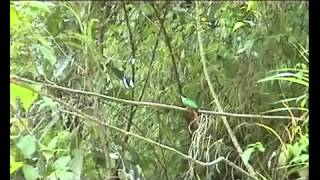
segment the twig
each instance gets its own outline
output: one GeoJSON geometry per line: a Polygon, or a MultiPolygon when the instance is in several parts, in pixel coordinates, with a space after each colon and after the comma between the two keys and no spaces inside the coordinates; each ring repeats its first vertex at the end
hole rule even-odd
{"type": "Polygon", "coordinates": [[[175,74],[178,86],[178,89],[179,95],[183,95],[181,82],[180,81],[178,72],[177,67],[173,50],[171,46],[169,37],[164,26],[164,19],[161,19],[159,14],[157,10],[154,5],[153,3],[152,6],[152,7],[155,13],[160,25],[160,31],[162,30],[165,40],[165,42],[169,50],[171,56],[172,62],[174,69],[175,74]]]}
{"type": "MultiPolygon", "coordinates": [[[[159,31],[152,53],[151,61],[150,62],[148,71],[147,76],[144,82],[142,89],[138,98],[138,100],[140,103],[142,99],[146,88],[147,86],[148,81],[150,77],[152,66],[153,63],[155,59],[155,56],[158,45],[158,42],[161,31],[159,31]]],[[[135,106],[131,106],[134,107],[133,111],[131,111],[129,118],[129,119],[126,130],[129,131],[130,131],[133,117],[135,114],[137,110],[136,104],[135,106]]],[[[126,136],[124,140],[126,143],[128,140],[128,136],[126,136]]]]}
{"type": "Polygon", "coordinates": [[[108,128],[124,134],[127,135],[131,136],[144,141],[151,144],[158,146],[164,149],[166,149],[178,155],[187,160],[193,161],[194,162],[202,166],[212,166],[218,163],[223,161],[229,165],[243,173],[249,177],[256,179],[256,178],[232,162],[223,157],[220,157],[215,160],[210,162],[206,162],[200,161],[189,156],[169,146],[162,144],[150,139],[131,132],[126,131],[115,126],[110,125],[107,123],[101,121],[101,120],[97,119],[94,117],[82,112],[81,111],[76,109],[72,106],[61,100],[50,95],[49,97],[53,99],[59,103],[60,104],[72,110],[73,112],[61,110],[60,111],[74,115],[84,119],[87,119],[100,125],[104,126],[108,128]]]}
{"type": "MultiPolygon", "coordinates": [[[[187,160],[189,160],[203,166],[211,166],[223,161],[229,165],[243,173],[249,177],[256,179],[255,177],[251,175],[240,167],[223,157],[220,157],[213,161],[209,162],[203,162],[193,158],[169,146],[159,143],[148,138],[146,138],[137,134],[126,131],[115,126],[113,126],[85,113],[84,113],[58,98],[55,97],[51,95],[46,95],[43,93],[29,86],[25,85],[22,85],[32,91],[36,92],[40,95],[43,96],[47,96],[51,98],[60,104],[69,109],[73,111],[73,112],[63,110],[59,110],[65,113],[67,113],[80,117],[80,118],[89,120],[107,128],[123,133],[123,134],[131,136],[144,141],[151,144],[158,146],[164,149],[166,149],[178,155],[187,160]]],[[[14,83],[14,80],[10,80],[11,82],[13,81],[14,83]]]]}
{"type": "MultiPolygon", "coordinates": [[[[129,38],[131,46],[131,55],[130,59],[132,71],[132,80],[134,84],[135,82],[135,67],[133,62],[132,64],[132,60],[133,58],[135,62],[136,60],[136,49],[135,44],[134,42],[132,33],[129,21],[129,19],[126,7],[124,2],[122,2],[123,7],[124,11],[126,24],[129,32],[129,38]]],[[[130,112],[128,121],[126,125],[126,131],[130,131],[133,119],[135,112],[135,105],[132,105],[130,109],[130,112]]],[[[135,88],[132,88],[131,93],[131,99],[134,100],[135,92],[135,88]]],[[[124,138],[124,142],[127,142],[128,140],[128,136],[125,136],[124,138]]]]}
{"type": "MultiPolygon", "coordinates": [[[[40,82],[38,82],[28,79],[13,75],[10,79],[12,80],[10,81],[22,82],[40,85],[72,93],[82,94],[87,95],[99,97],[104,99],[107,100],[119,103],[134,105],[141,106],[148,106],[158,108],[171,109],[181,111],[187,111],[187,108],[182,107],[173,105],[169,105],[165,104],[149,102],[139,102],[125,99],[117,98],[93,92],[74,89],[69,88],[57,85],[48,84],[40,82]]],[[[277,119],[275,120],[284,119],[282,120],[286,119],[288,120],[293,118],[289,116],[271,116],[263,115],[245,114],[241,114],[224,112],[216,111],[204,110],[200,109],[199,112],[204,114],[208,114],[220,116],[226,116],[243,118],[247,118],[268,119],[277,119]]],[[[294,118],[294,119],[299,120],[303,120],[303,119],[295,117],[294,118]]]]}
{"type": "MultiPolygon", "coordinates": [[[[202,28],[200,22],[200,11],[199,6],[200,2],[196,2],[196,11],[197,35],[199,46],[200,54],[201,58],[201,62],[203,66],[203,69],[207,83],[208,83],[211,94],[217,107],[220,112],[223,112],[223,109],[215,92],[209,75],[207,69],[206,65],[206,61],[203,44],[202,35],[202,28]]],[[[232,142],[241,158],[244,164],[251,176],[256,177],[257,177],[257,174],[249,163],[248,161],[247,163],[243,157],[243,151],[228,122],[226,117],[222,115],[222,119],[224,126],[225,126],[230,137],[232,142]]]]}

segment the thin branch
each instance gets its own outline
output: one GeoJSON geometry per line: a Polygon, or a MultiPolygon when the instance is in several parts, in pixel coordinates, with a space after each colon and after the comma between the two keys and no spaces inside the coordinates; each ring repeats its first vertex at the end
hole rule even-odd
{"type": "MultiPolygon", "coordinates": [[[[132,70],[132,80],[134,84],[135,82],[135,67],[133,62],[132,64],[132,60],[133,58],[135,62],[136,56],[136,49],[135,44],[134,42],[132,33],[129,21],[129,19],[126,7],[124,2],[122,2],[123,7],[124,11],[126,24],[129,32],[129,38],[131,46],[131,55],[130,59],[132,70]]],[[[132,105],[130,109],[130,113],[128,121],[126,125],[126,131],[130,131],[133,119],[133,117],[135,113],[135,105],[132,105]]],[[[131,99],[134,100],[135,92],[135,88],[132,88],[131,93],[131,99]]],[[[124,142],[127,142],[128,140],[128,136],[125,136],[124,138],[124,142]]]]}
{"type": "MultiPolygon", "coordinates": [[[[152,53],[152,57],[150,62],[148,71],[147,76],[145,80],[141,91],[139,96],[138,100],[140,103],[142,99],[146,88],[147,86],[148,81],[150,77],[152,66],[153,63],[155,59],[155,56],[158,45],[158,42],[161,31],[159,31],[152,53]]],[[[133,109],[130,114],[129,119],[126,130],[129,131],[130,131],[133,117],[135,114],[137,110],[136,105],[131,107],[134,107],[134,111],[133,109]]],[[[124,140],[126,143],[128,140],[128,136],[126,136],[124,140]]]]}
{"type": "Polygon", "coordinates": [[[153,48],[151,60],[149,66],[148,73],[147,71],[147,76],[142,89],[140,94],[139,97],[138,101],[141,101],[143,97],[148,81],[150,78],[151,71],[153,62],[155,61],[155,59],[156,55],[155,57],[156,51],[158,46],[159,38],[161,31],[159,31],[155,44],[153,48]]]}
{"type": "Polygon", "coordinates": [[[103,45],[103,41],[107,41],[108,36],[107,38],[105,38],[104,34],[105,36],[105,29],[106,29],[108,24],[111,20],[111,18],[116,12],[117,10],[118,12],[118,4],[116,3],[112,5],[111,6],[111,11],[109,15],[107,17],[107,12],[109,12],[108,6],[105,2],[104,5],[103,5],[105,9],[104,8],[104,13],[106,20],[102,23],[100,27],[101,27],[99,39],[100,51],[101,55],[103,55],[103,50],[104,46],[103,45]]]}
{"type": "Polygon", "coordinates": [[[155,13],[160,25],[160,31],[162,30],[165,40],[165,42],[169,50],[171,56],[172,62],[174,69],[175,74],[178,85],[178,88],[179,96],[182,95],[183,95],[181,82],[180,81],[178,72],[177,67],[173,50],[170,43],[170,39],[169,39],[168,35],[164,26],[164,19],[161,19],[159,13],[153,3],[152,6],[152,7],[155,12],[155,13]]]}
{"type": "MultiPolygon", "coordinates": [[[[249,177],[254,179],[258,179],[254,176],[253,176],[232,162],[228,160],[224,157],[220,157],[215,160],[210,162],[206,162],[200,161],[189,156],[171,147],[157,142],[134,133],[129,132],[115,126],[113,126],[98,119],[85,113],[84,113],[70,105],[62,100],[51,95],[47,95],[37,90],[30,86],[24,84],[20,84],[30,90],[36,92],[40,95],[49,97],[60,104],[61,105],[73,111],[73,112],[62,110],[60,108],[60,111],[74,115],[81,118],[85,120],[89,120],[107,128],[120,132],[126,135],[131,136],[146,142],[160,147],[164,149],[166,149],[178,155],[187,160],[189,160],[202,166],[212,166],[218,163],[223,161],[234,168],[238,170],[249,177]]],[[[10,78],[10,82],[15,82],[15,80],[11,79],[10,78]]]]}
{"type": "Polygon", "coordinates": [[[126,24],[129,32],[129,38],[131,46],[131,53],[132,57],[130,58],[136,58],[136,48],[134,44],[135,44],[133,40],[133,37],[129,21],[127,10],[124,2],[122,2],[123,7],[124,11],[126,24]]]}
{"type": "MultiPolygon", "coordinates": [[[[84,119],[86,119],[108,128],[124,134],[127,135],[131,136],[146,142],[150,144],[152,144],[168,150],[178,155],[187,160],[189,160],[202,166],[212,166],[218,163],[223,162],[224,162],[251,178],[256,179],[255,177],[251,175],[240,167],[223,157],[220,157],[213,161],[209,162],[205,162],[192,158],[192,157],[181,152],[172,147],[162,144],[150,139],[131,132],[126,131],[115,126],[113,126],[98,119],[85,113],[84,113],[65,102],[61,100],[50,95],[47,97],[49,97],[56,101],[60,104],[73,111],[73,112],[61,110],[60,111],[74,115],[84,119]]],[[[38,93],[42,95],[40,92],[38,93]]]]}
{"type": "MultiPolygon", "coordinates": [[[[206,63],[206,59],[204,51],[202,36],[202,30],[203,32],[200,22],[200,10],[199,8],[200,2],[196,2],[196,19],[197,35],[202,65],[203,65],[203,69],[207,83],[208,83],[211,94],[217,107],[220,112],[223,112],[223,109],[220,103],[217,95],[214,90],[210,77],[208,73],[206,63]]],[[[229,124],[227,120],[226,116],[222,116],[222,120],[224,125],[225,126],[233,144],[237,151],[240,156],[240,157],[251,176],[256,177],[258,176],[252,167],[243,157],[243,151],[229,124]]]]}
{"type": "MultiPolygon", "coordinates": [[[[87,91],[78,90],[64,87],[62,86],[49,84],[38,82],[28,79],[13,75],[10,79],[12,80],[10,81],[22,82],[34,84],[52,88],[59,90],[65,91],[70,93],[74,93],[87,95],[99,97],[104,99],[107,100],[119,103],[141,106],[147,107],[145,106],[148,106],[158,108],[170,109],[174,110],[183,111],[187,111],[187,108],[182,107],[173,105],[169,105],[165,104],[149,102],[140,102],[129,100],[117,98],[93,92],[87,91]]],[[[244,114],[240,114],[224,112],[216,111],[204,110],[200,109],[199,112],[205,114],[221,116],[226,116],[243,118],[247,118],[268,119],[273,119],[280,120],[278,119],[287,120],[291,119],[294,117],[286,116],[270,116],[264,115],[244,114]]],[[[303,120],[303,119],[295,117],[293,118],[296,120],[303,120]]]]}
{"type": "MultiPolygon", "coordinates": [[[[134,40],[129,21],[129,19],[126,7],[124,2],[122,2],[123,7],[124,11],[126,24],[128,29],[129,35],[129,39],[131,46],[131,53],[130,62],[132,59],[136,59],[136,49],[134,40]]],[[[135,68],[134,63],[130,63],[132,64],[131,68],[132,66],[132,80],[134,84],[135,82],[135,68]]],[[[132,99],[134,99],[134,88],[132,88],[132,99]]],[[[131,111],[132,113],[133,107],[132,105],[131,111]]]]}

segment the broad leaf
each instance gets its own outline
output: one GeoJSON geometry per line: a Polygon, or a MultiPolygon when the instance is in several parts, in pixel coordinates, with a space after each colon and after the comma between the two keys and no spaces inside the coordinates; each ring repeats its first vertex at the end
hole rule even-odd
{"type": "Polygon", "coordinates": [[[65,170],[67,169],[67,165],[71,159],[70,156],[64,156],[60,158],[55,161],[53,165],[54,166],[56,170],[65,170]]]}
{"type": "Polygon", "coordinates": [[[15,28],[17,26],[18,22],[18,18],[16,10],[14,6],[10,5],[10,29],[13,28],[15,28]]]}
{"type": "Polygon", "coordinates": [[[80,179],[81,174],[83,167],[83,152],[82,152],[79,150],[74,150],[73,155],[74,153],[74,158],[70,161],[70,165],[69,166],[72,171],[73,171],[75,176],[79,179],[80,179]]]}
{"type": "Polygon", "coordinates": [[[28,111],[33,102],[37,99],[38,95],[38,94],[31,90],[19,85],[14,83],[10,83],[10,104],[15,104],[15,103],[18,98],[21,100],[23,107],[26,111],[28,111]]]}
{"type": "Polygon", "coordinates": [[[31,156],[36,150],[36,140],[34,136],[32,135],[27,135],[23,137],[18,141],[17,146],[21,151],[25,157],[30,158],[31,158],[31,156]]]}
{"type": "Polygon", "coordinates": [[[245,23],[241,22],[237,22],[234,26],[232,31],[234,32],[235,31],[241,27],[245,25],[245,23]]]}
{"type": "Polygon", "coordinates": [[[250,158],[252,153],[254,152],[254,148],[249,148],[245,150],[242,155],[243,161],[245,164],[248,164],[250,158]]]}
{"type": "Polygon", "coordinates": [[[24,165],[23,162],[17,162],[13,160],[10,159],[10,174],[14,173],[15,172],[19,169],[24,165]]]}
{"type": "Polygon", "coordinates": [[[32,166],[28,165],[24,165],[22,169],[24,176],[26,180],[37,180],[39,176],[39,173],[37,169],[36,169],[32,166]]]}

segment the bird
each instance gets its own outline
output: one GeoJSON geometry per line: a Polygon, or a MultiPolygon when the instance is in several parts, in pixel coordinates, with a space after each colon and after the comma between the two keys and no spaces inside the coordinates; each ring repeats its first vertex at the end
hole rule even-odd
{"type": "Polygon", "coordinates": [[[183,105],[187,107],[187,110],[188,114],[186,119],[189,125],[188,124],[188,128],[190,133],[194,132],[198,127],[198,123],[197,120],[199,115],[198,112],[199,107],[195,101],[183,95],[181,95],[181,100],[183,104],[183,105]]]}

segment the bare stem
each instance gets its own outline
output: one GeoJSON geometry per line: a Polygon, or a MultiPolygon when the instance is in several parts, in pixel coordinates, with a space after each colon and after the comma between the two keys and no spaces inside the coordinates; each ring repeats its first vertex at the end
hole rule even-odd
{"type": "MultiPolygon", "coordinates": [[[[206,59],[204,51],[202,36],[202,30],[203,32],[200,22],[200,11],[199,6],[200,2],[196,2],[196,10],[197,16],[196,14],[197,30],[197,35],[199,46],[200,54],[201,58],[201,62],[203,66],[203,69],[207,83],[208,83],[210,92],[219,111],[223,113],[223,109],[220,103],[217,95],[214,90],[210,77],[208,73],[206,63],[206,59]]],[[[255,177],[257,176],[254,170],[250,164],[243,159],[243,151],[239,143],[232,130],[228,121],[227,120],[226,116],[221,116],[222,120],[225,127],[233,144],[241,158],[244,164],[251,176],[255,177]]]]}
{"type": "MultiPolygon", "coordinates": [[[[187,108],[182,107],[178,106],[165,104],[150,102],[142,102],[129,100],[125,99],[117,98],[93,92],[74,89],[69,88],[53,84],[50,84],[39,82],[13,75],[10,79],[13,81],[20,82],[29,83],[39,85],[56,89],[71,93],[74,93],[87,95],[99,97],[109,101],[120,103],[133,105],[142,106],[146,107],[147,106],[151,107],[169,109],[181,111],[187,111],[187,108]]],[[[262,119],[289,120],[293,119],[298,120],[303,120],[302,118],[287,116],[270,116],[266,115],[246,114],[242,114],[232,113],[220,111],[214,111],[199,109],[198,112],[205,114],[220,116],[238,117],[241,118],[253,118],[262,119]]]]}

